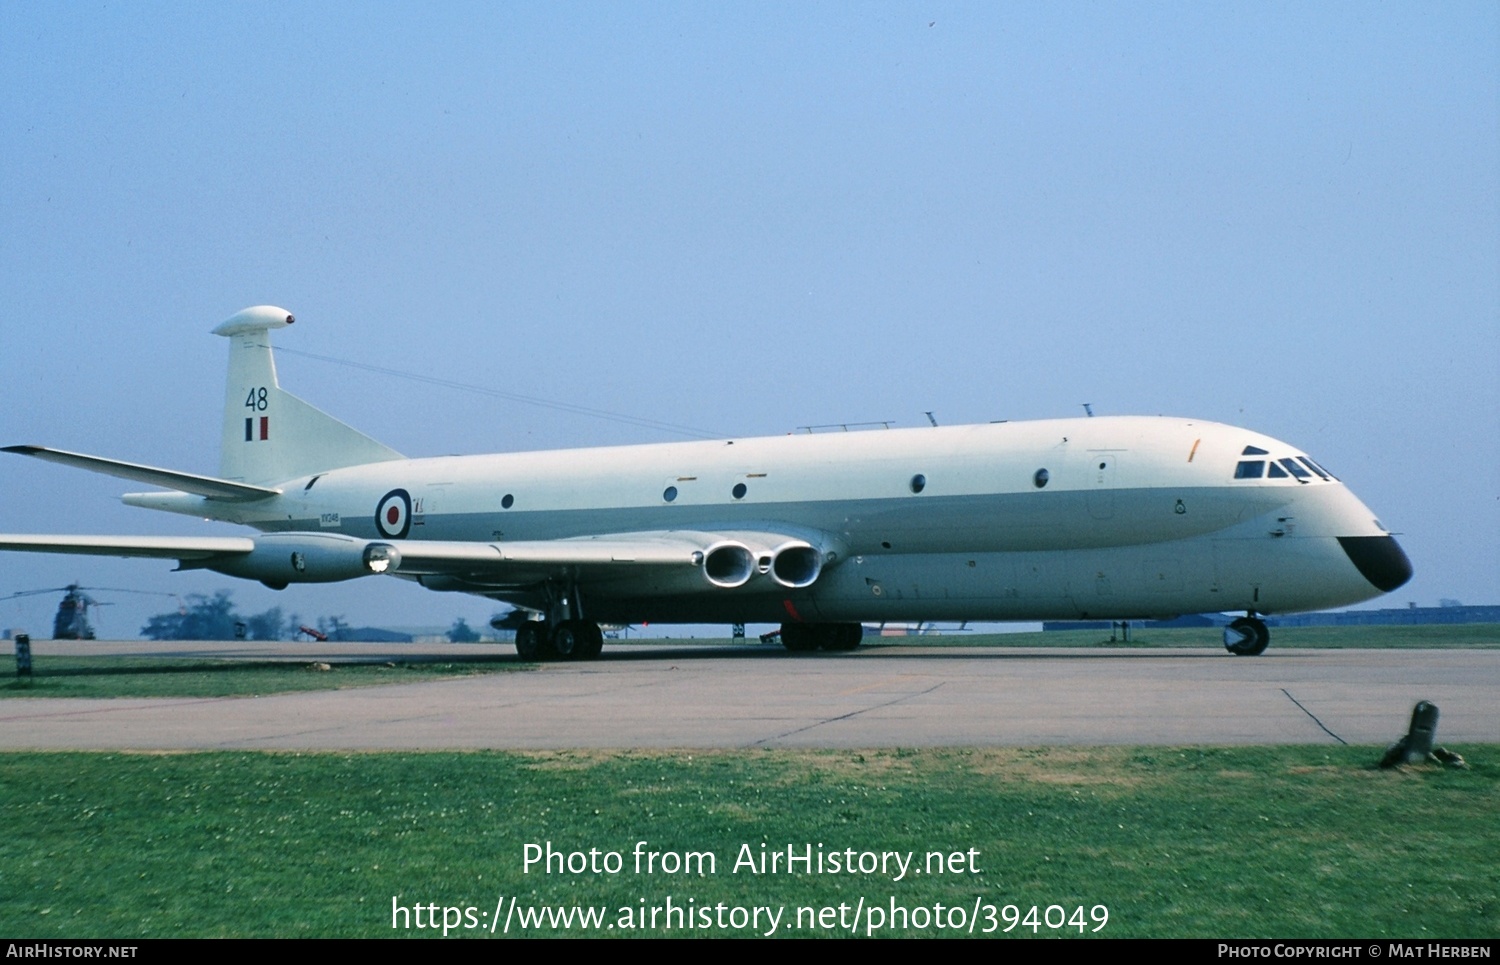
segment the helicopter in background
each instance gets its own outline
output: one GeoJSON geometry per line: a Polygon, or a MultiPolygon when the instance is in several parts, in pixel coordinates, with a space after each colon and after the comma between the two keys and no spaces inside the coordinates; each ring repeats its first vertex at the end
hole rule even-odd
{"type": "Polygon", "coordinates": [[[65,593],[55,614],[52,640],[96,640],[96,632],[89,611],[112,604],[97,600],[88,594],[89,590],[113,593],[134,593],[146,595],[169,596],[177,600],[180,610],[183,606],[182,599],[175,594],[119,588],[86,587],[76,583],[61,587],[22,591],[0,598],[0,603],[31,596],[58,593],[65,593]]]}
{"type": "Polygon", "coordinates": [[[54,618],[53,639],[66,640],[92,640],[96,638],[94,629],[88,618],[89,608],[102,605],[84,592],[78,584],[70,584],[54,618]]]}

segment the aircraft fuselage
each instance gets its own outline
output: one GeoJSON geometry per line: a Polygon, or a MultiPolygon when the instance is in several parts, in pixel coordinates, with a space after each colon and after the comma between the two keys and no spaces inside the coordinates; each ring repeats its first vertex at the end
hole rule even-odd
{"type": "MultiPolygon", "coordinates": [[[[1247,448],[1264,450],[1269,463],[1302,455],[1287,444],[1232,426],[1177,418],[1105,417],[919,429],[811,434],[701,442],[388,461],[339,469],[287,481],[278,498],[240,505],[178,494],[127,496],[132,503],[244,523],[268,532],[323,532],[400,544],[402,540],[491,542],[561,540],[651,531],[770,532],[808,538],[824,554],[825,564],[814,585],[789,589],[760,573],[743,585],[708,594],[647,571],[589,585],[588,618],[613,622],[1008,620],[1169,617],[1181,613],[1234,610],[1276,613],[1350,604],[1381,594],[1339,539],[1395,541],[1345,485],[1330,477],[1235,478],[1247,448]]],[[[541,610],[541,590],[438,575],[413,577],[434,588],[467,590],[541,610]]]]}

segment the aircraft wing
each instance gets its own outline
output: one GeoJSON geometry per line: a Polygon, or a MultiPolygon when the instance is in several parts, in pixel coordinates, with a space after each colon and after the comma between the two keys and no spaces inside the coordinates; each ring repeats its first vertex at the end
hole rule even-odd
{"type": "MultiPolygon", "coordinates": [[[[662,564],[693,565],[692,554],[703,547],[689,540],[628,537],[501,543],[442,541],[390,541],[401,557],[399,572],[406,574],[451,573],[489,573],[512,576],[524,582],[532,580],[520,571],[544,571],[549,575],[558,568],[620,564],[662,564]]],[[[257,547],[256,537],[178,537],[15,534],[0,534],[0,550],[69,554],[194,560],[248,554],[257,547]]],[[[307,534],[307,539],[323,545],[332,540],[353,544],[376,542],[325,534],[307,534]]],[[[291,533],[260,538],[291,546],[300,534],[291,533]]]]}
{"type": "MultiPolygon", "coordinates": [[[[762,532],[659,531],[536,541],[503,541],[486,543],[406,540],[389,543],[401,559],[390,571],[399,575],[448,576],[495,586],[523,586],[554,578],[625,579],[653,570],[669,575],[675,568],[685,586],[728,589],[742,585],[758,572],[768,572],[785,586],[809,586],[821,569],[825,550],[801,536],[762,532]]],[[[833,542],[817,538],[819,544],[833,542]]]]}
{"type": "Polygon", "coordinates": [[[31,456],[36,458],[213,499],[231,501],[251,501],[281,494],[280,490],[251,485],[235,481],[177,471],[40,446],[18,445],[0,448],[0,451],[31,456]]]}
{"type": "Polygon", "coordinates": [[[255,539],[247,537],[161,537],[139,536],[88,536],[0,534],[0,550],[86,555],[175,559],[183,561],[250,554],[255,548],[255,539]]]}
{"type": "Polygon", "coordinates": [[[274,585],[308,582],[330,582],[383,573],[420,579],[427,586],[449,580],[462,589],[521,588],[557,578],[582,582],[646,580],[653,588],[710,591],[737,588],[761,573],[787,589],[811,586],[826,562],[841,556],[835,540],[825,534],[793,534],[758,531],[656,531],[550,540],[485,542],[414,540],[373,540],[326,532],[263,533],[252,537],[181,537],[0,534],[0,550],[173,559],[184,569],[205,568],[274,585]]]}

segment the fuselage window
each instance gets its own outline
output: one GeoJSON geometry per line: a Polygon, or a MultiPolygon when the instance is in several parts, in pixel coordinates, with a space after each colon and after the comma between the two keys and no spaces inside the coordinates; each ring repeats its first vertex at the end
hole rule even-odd
{"type": "Polygon", "coordinates": [[[1043,468],[1036,471],[1033,478],[1034,486],[1039,489],[1045,487],[1050,479],[1050,475],[1047,469],[1043,468]]]}
{"type": "Polygon", "coordinates": [[[1261,460],[1249,460],[1239,462],[1236,468],[1234,479],[1257,479],[1263,477],[1265,470],[1265,462],[1261,460]]]}
{"type": "Polygon", "coordinates": [[[508,509],[512,507],[514,503],[514,498],[513,494],[506,494],[502,499],[501,504],[503,509],[508,509]]]}
{"type": "Polygon", "coordinates": [[[732,497],[737,500],[744,498],[747,492],[747,486],[743,483],[737,483],[732,490],[732,497]]]}
{"type": "Polygon", "coordinates": [[[925,475],[917,474],[912,477],[910,481],[910,490],[915,494],[920,493],[924,490],[927,481],[925,475]]]}
{"type": "Polygon", "coordinates": [[[664,491],[662,497],[664,501],[669,503],[675,500],[678,494],[678,489],[674,486],[668,486],[664,491]]]}
{"type": "Polygon", "coordinates": [[[1269,467],[1268,477],[1272,478],[1287,478],[1289,474],[1276,463],[1272,462],[1269,467]]]}
{"type": "Polygon", "coordinates": [[[1310,473],[1291,458],[1284,458],[1279,461],[1290,473],[1300,481],[1305,481],[1312,477],[1310,473]]]}

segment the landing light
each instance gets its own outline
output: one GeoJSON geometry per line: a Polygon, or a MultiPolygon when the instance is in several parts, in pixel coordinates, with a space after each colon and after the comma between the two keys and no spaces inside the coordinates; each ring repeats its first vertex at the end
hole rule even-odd
{"type": "Polygon", "coordinates": [[[366,548],[363,555],[364,564],[371,573],[382,574],[399,568],[401,560],[400,552],[390,544],[373,543],[366,548]]]}

